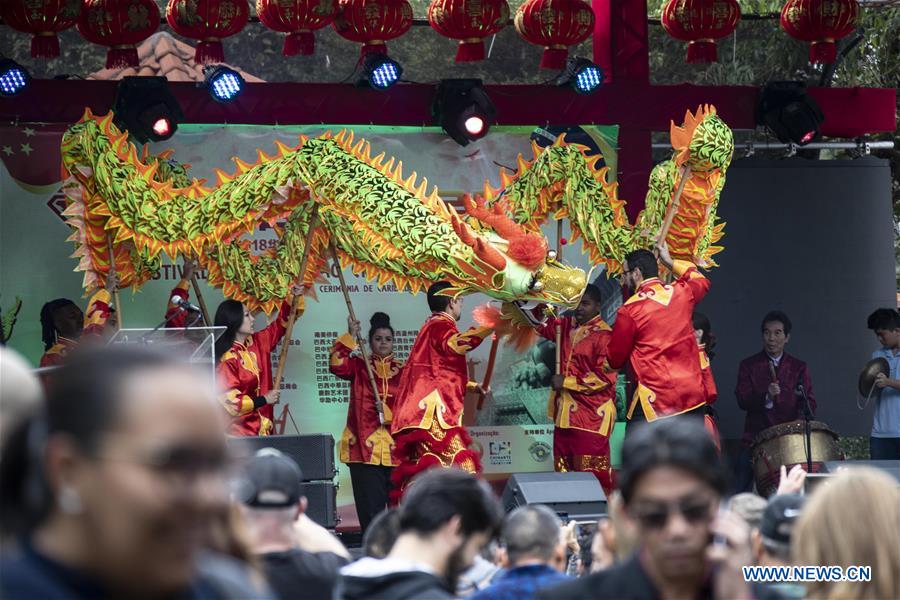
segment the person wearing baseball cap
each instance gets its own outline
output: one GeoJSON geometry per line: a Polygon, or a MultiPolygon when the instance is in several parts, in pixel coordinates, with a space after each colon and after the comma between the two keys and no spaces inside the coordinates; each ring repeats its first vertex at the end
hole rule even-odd
{"type": "Polygon", "coordinates": [[[790,555],[791,535],[796,521],[801,511],[805,501],[805,497],[797,494],[783,494],[772,497],[767,504],[758,528],[752,532],[754,556],[758,565],[765,566],[785,566],[791,564],[790,555]]]}
{"type": "MultiPolygon", "coordinates": [[[[805,497],[798,494],[782,494],[773,496],[768,501],[758,528],[754,529],[751,534],[754,560],[756,565],[766,567],[791,566],[791,553],[791,540],[795,525],[805,503],[805,497]]],[[[768,600],[773,599],[786,600],[804,598],[806,592],[803,585],[791,582],[755,582],[752,589],[753,596],[759,600],[768,600]]]]}
{"type": "Polygon", "coordinates": [[[274,448],[263,448],[244,464],[235,483],[234,494],[240,504],[251,547],[260,560],[269,584],[280,598],[296,597],[301,589],[305,598],[330,598],[337,580],[338,570],[349,562],[349,554],[340,542],[326,530],[306,516],[307,499],[303,496],[302,471],[294,460],[274,448]]]}

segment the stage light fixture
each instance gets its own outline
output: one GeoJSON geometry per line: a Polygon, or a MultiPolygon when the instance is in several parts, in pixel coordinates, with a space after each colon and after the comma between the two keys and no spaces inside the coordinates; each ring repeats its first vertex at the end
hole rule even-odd
{"type": "Polygon", "coordinates": [[[167,80],[163,77],[136,77],[124,77],[119,84],[113,110],[115,115],[114,122],[121,130],[126,131],[139,143],[150,141],[162,141],[170,138],[177,131],[178,123],[184,117],[181,108],[169,89],[167,80]]]}
{"type": "Polygon", "coordinates": [[[403,68],[399,63],[382,53],[370,53],[365,56],[363,66],[363,77],[359,80],[358,85],[363,86],[368,86],[378,90],[385,90],[392,86],[398,82],[403,72],[403,68]]]}
{"type": "Polygon", "coordinates": [[[31,79],[31,77],[26,69],[11,59],[2,58],[0,61],[0,96],[5,97],[10,97],[16,95],[26,88],[31,79]]]}
{"type": "Polygon", "coordinates": [[[242,92],[245,82],[242,76],[236,71],[228,67],[220,65],[209,65],[203,68],[204,78],[204,84],[208,89],[210,94],[216,101],[224,103],[232,101],[242,92]]]}
{"type": "Polygon", "coordinates": [[[604,75],[602,69],[594,63],[586,59],[577,57],[570,57],[567,62],[566,67],[557,79],[556,84],[561,87],[570,87],[579,94],[589,94],[600,88],[603,84],[604,80],[604,75]]]}
{"type": "Polygon", "coordinates": [[[452,139],[464,146],[485,136],[489,131],[490,123],[496,119],[496,108],[483,88],[480,79],[447,79],[440,82],[432,108],[432,113],[435,120],[452,139]]]}
{"type": "Polygon", "coordinates": [[[818,136],[824,116],[819,106],[808,94],[803,83],[789,81],[787,82],[771,82],[762,89],[756,109],[756,123],[765,127],[783,143],[793,143],[801,146],[810,143],[818,136]]]}

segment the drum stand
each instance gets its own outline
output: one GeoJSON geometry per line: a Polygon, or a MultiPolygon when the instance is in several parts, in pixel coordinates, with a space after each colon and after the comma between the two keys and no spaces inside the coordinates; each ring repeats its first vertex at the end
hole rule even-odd
{"type": "Polygon", "coordinates": [[[798,383],[796,391],[803,399],[802,410],[804,422],[804,429],[805,447],[807,462],[807,473],[812,473],[813,469],[811,447],[811,423],[813,416],[808,397],[802,384],[798,383]]]}

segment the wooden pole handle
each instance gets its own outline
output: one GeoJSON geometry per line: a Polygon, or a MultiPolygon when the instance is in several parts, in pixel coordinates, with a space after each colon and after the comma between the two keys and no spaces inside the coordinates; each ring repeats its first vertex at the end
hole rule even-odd
{"type": "MultiPolygon", "coordinates": [[[[357,336],[357,341],[363,361],[366,367],[368,378],[374,394],[376,402],[376,408],[379,414],[379,418],[382,424],[384,422],[382,402],[374,372],[367,353],[364,341],[358,331],[357,336]]],[[[350,297],[333,242],[330,246],[330,250],[338,275],[341,288],[350,318],[353,322],[357,321],[350,297]]]]}
{"type": "Polygon", "coordinates": [[[656,239],[656,243],[660,243],[664,241],[674,220],[675,215],[680,204],[680,199],[687,181],[690,177],[690,168],[686,165],[680,169],[681,178],[671,203],[669,204],[665,218],[662,224],[656,239]]]}
{"type": "MultiPolygon", "coordinates": [[[[117,316],[117,328],[121,330],[123,323],[123,318],[118,283],[113,289],[113,295],[117,316]]],[[[116,274],[115,258],[111,234],[107,231],[107,237],[108,257],[110,265],[107,277],[116,274]]]]}
{"type": "MultiPolygon", "coordinates": [[[[279,390],[285,367],[297,311],[300,300],[300,296],[295,296],[292,301],[291,311],[282,343],[281,351],[279,357],[279,362],[273,384],[273,389],[279,390]]],[[[313,211],[308,230],[303,251],[298,277],[298,281],[302,282],[305,277],[312,243],[312,239],[318,224],[318,206],[315,205],[313,211]]]]}
{"type": "MultiPolygon", "coordinates": [[[[556,323],[556,374],[559,375],[562,373],[562,354],[561,350],[562,332],[562,320],[561,315],[558,315],[556,323]]],[[[562,261],[562,248],[563,224],[561,219],[557,221],[557,260],[562,261]]]]}
{"type": "MultiPolygon", "coordinates": [[[[491,346],[488,361],[482,385],[483,390],[488,390],[492,376],[499,344],[499,336],[493,332],[491,346]]],[[[483,406],[485,396],[482,394],[479,398],[477,408],[477,410],[481,410],[483,406]]]]}
{"type": "MultiPolygon", "coordinates": [[[[200,287],[198,278],[195,270],[191,278],[191,284],[200,307],[204,322],[207,327],[212,326],[213,322],[210,320],[210,316],[200,287]]],[[[199,266],[199,260],[194,260],[198,268],[199,266]]]]}

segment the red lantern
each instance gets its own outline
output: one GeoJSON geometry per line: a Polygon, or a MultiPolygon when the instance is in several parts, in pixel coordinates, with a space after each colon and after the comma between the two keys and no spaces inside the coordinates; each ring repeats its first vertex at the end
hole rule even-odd
{"type": "Polygon", "coordinates": [[[717,49],[715,40],[723,38],[733,33],[740,19],[741,14],[737,0],[669,0],[662,10],[661,24],[671,37],[688,43],[686,63],[708,63],[717,61],[717,49]]]}
{"type": "Polygon", "coordinates": [[[337,0],[256,0],[256,10],[261,22],[270,29],[288,34],[285,40],[282,52],[284,56],[303,55],[310,55],[314,54],[315,39],[313,31],[322,28],[333,21],[338,9],[337,0]]]}
{"type": "Polygon", "coordinates": [[[527,0],[517,11],[514,20],[515,29],[528,42],[545,47],[540,66],[541,68],[560,70],[564,68],[568,54],[568,46],[573,46],[587,39],[593,32],[595,17],[591,6],[582,0],[527,0]]]}
{"type": "Polygon", "coordinates": [[[781,26],[790,36],[798,40],[811,42],[810,63],[833,63],[836,58],[836,50],[835,41],[853,32],[857,25],[859,6],[856,0],[788,0],[781,11],[781,26]]]}
{"type": "Polygon", "coordinates": [[[495,34],[505,26],[509,18],[509,7],[506,0],[433,0],[428,9],[428,20],[432,28],[443,36],[460,40],[455,62],[470,62],[483,60],[485,56],[483,38],[495,34]]]}
{"type": "Polygon", "coordinates": [[[160,22],[160,12],[154,0],[84,0],[83,7],[77,26],[79,31],[84,38],[93,43],[110,47],[107,54],[106,68],[139,67],[138,53],[135,46],[149,37],[156,31],[160,22]]]}
{"type": "Polygon", "coordinates": [[[386,42],[406,33],[412,25],[412,8],[407,0],[339,0],[339,12],[333,24],[335,31],[346,39],[363,44],[362,54],[371,52],[386,53],[386,42]]]}
{"type": "Polygon", "coordinates": [[[185,37],[199,40],[195,54],[195,62],[200,63],[224,63],[224,54],[221,39],[231,36],[241,31],[249,20],[249,8],[247,0],[169,0],[166,11],[167,22],[176,33],[185,37]]]}
{"type": "Polygon", "coordinates": [[[31,54],[32,58],[55,58],[59,56],[59,41],[56,34],[75,25],[81,12],[82,5],[81,0],[4,0],[0,9],[4,23],[13,29],[32,35],[31,54]]]}

